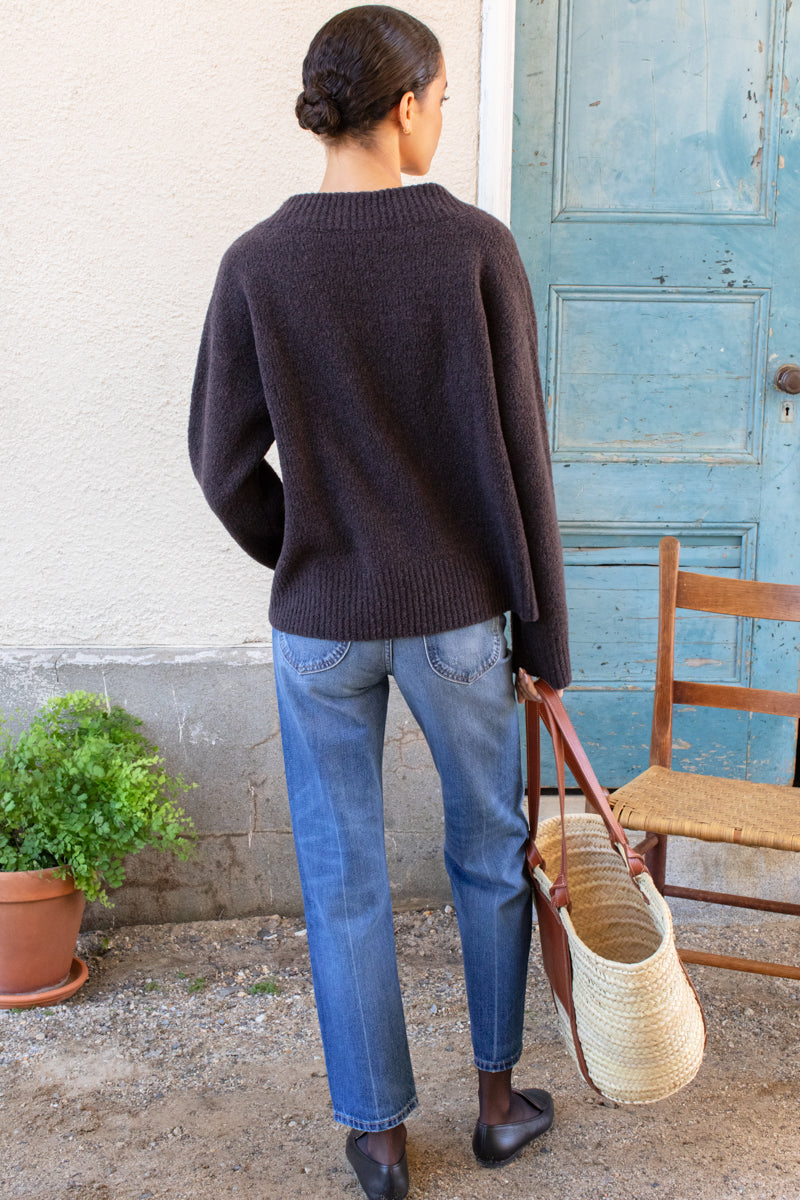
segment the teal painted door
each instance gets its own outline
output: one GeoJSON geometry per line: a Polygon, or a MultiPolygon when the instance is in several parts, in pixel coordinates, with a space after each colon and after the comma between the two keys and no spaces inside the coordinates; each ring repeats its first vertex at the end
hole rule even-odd
{"type": "MultiPolygon", "coordinates": [[[[566,702],[603,784],[616,787],[647,764],[656,645],[657,543],[666,532],[681,538],[683,564],[700,571],[800,583],[800,411],[773,383],[777,366],[800,360],[800,5],[774,0],[517,0],[511,225],[528,269],[539,319],[555,483],[565,548],[574,681],[566,702]]],[[[787,783],[795,770],[796,726],[789,720],[687,710],[675,714],[675,763],[686,769],[787,783]]],[[[792,689],[798,686],[797,627],[690,616],[680,622],[678,659],[695,678],[792,689]]]]}

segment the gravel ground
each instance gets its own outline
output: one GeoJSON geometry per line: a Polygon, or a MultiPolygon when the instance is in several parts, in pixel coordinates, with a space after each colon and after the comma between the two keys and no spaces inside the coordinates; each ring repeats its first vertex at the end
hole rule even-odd
{"type": "MultiPolygon", "coordinates": [[[[90,979],[73,998],[54,1008],[0,1012],[0,1195],[44,1200],[210,1200],[230,1196],[276,1200],[364,1197],[343,1154],[344,1130],[332,1121],[302,923],[276,917],[129,928],[81,935],[78,953],[89,961],[90,979]]],[[[554,1194],[569,1200],[739,1200],[800,1200],[800,983],[691,967],[710,1027],[706,1055],[699,1077],[676,1097],[651,1106],[629,1107],[603,1102],[582,1083],[559,1041],[535,938],[529,988],[525,1052],[514,1079],[522,1086],[544,1085],[556,1096],[555,1128],[504,1171],[483,1171],[471,1156],[470,1139],[477,1108],[455,915],[448,908],[396,916],[398,955],[421,1106],[409,1121],[410,1200],[528,1200],[554,1194]]],[[[716,947],[798,962],[797,923],[779,920],[758,926],[713,928],[716,947]]],[[[704,931],[693,926],[678,940],[701,942],[704,931]]]]}

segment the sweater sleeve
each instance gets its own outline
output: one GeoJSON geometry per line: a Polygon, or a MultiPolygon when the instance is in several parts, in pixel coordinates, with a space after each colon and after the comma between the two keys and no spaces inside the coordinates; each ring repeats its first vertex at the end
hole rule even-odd
{"type": "Polygon", "coordinates": [[[208,504],[237,543],[254,559],[269,568],[275,568],[283,541],[284,521],[283,483],[264,457],[275,439],[261,377],[249,307],[230,250],[222,258],[204,325],[191,395],[188,437],[190,462],[208,504]]]}
{"type": "Polygon", "coordinates": [[[562,547],[556,513],[543,394],[538,363],[537,327],[529,281],[512,233],[502,225],[500,238],[493,244],[486,269],[484,297],[501,424],[527,543],[539,619],[530,622],[511,612],[513,669],[524,668],[529,674],[543,678],[555,688],[567,687],[571,678],[562,547]]]}

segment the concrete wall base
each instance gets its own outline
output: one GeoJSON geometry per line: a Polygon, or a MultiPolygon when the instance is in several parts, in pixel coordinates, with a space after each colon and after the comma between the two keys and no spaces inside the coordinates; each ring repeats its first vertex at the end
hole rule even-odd
{"type": "MultiPolygon", "coordinates": [[[[159,747],[169,768],[200,785],[186,795],[185,805],[200,833],[197,857],[187,864],[151,850],[130,859],[126,884],[113,894],[114,908],[88,905],[83,928],[226,918],[274,913],[300,915],[302,900],[291,832],[274,687],[271,647],[260,644],[229,648],[27,649],[0,651],[0,707],[13,726],[50,696],[78,689],[104,694],[144,720],[146,732],[159,747]]],[[[426,743],[395,685],[391,688],[384,759],[386,846],[395,908],[405,909],[445,904],[452,898],[441,852],[444,835],[439,783],[426,743]]],[[[784,898],[800,895],[800,861],[793,855],[672,840],[669,873],[672,882],[784,898]]],[[[770,916],[682,901],[670,901],[677,920],[713,923],[768,920],[770,916]]],[[[557,799],[546,798],[541,817],[557,812],[557,799]]],[[[583,802],[570,797],[570,807],[582,812],[583,802]]]]}

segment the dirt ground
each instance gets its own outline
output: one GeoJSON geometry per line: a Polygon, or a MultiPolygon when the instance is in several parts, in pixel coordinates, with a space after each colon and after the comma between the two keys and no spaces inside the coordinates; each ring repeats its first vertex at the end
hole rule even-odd
{"type": "MultiPolygon", "coordinates": [[[[298,920],[268,918],[128,928],[82,935],[78,950],[90,963],[90,979],[73,998],[54,1008],[0,1012],[0,1196],[42,1200],[209,1200],[236,1195],[237,1200],[360,1200],[363,1194],[344,1157],[344,1129],[332,1122],[303,929],[298,920]]],[[[546,1086],[555,1096],[555,1128],[505,1170],[485,1171],[475,1163],[469,1143],[476,1113],[475,1084],[455,916],[447,909],[397,915],[397,947],[421,1108],[409,1120],[410,1200],[531,1200],[554,1195],[567,1200],[733,1200],[800,1200],[800,983],[690,967],[705,1008],[709,1032],[705,1061],[696,1080],[673,1099],[633,1108],[602,1101],[582,1083],[559,1040],[535,939],[530,975],[525,1051],[514,1078],[520,1086],[546,1086]]],[[[717,947],[800,960],[797,923],[778,921],[760,926],[717,928],[711,932],[717,947]]],[[[682,941],[700,941],[705,934],[694,926],[682,941]]]]}

